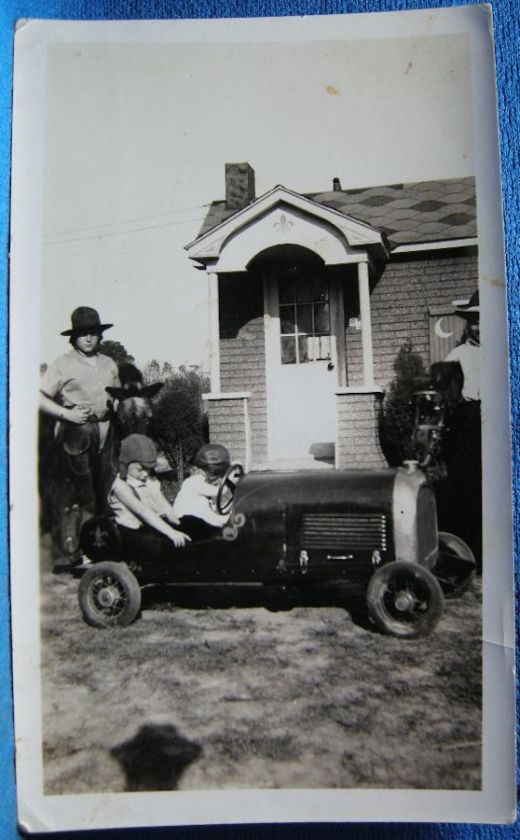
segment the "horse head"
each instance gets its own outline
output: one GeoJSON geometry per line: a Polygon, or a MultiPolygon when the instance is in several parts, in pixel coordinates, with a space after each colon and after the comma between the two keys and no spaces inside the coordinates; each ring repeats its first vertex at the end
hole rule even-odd
{"type": "Polygon", "coordinates": [[[117,401],[117,407],[111,406],[113,424],[120,440],[129,435],[135,433],[144,434],[153,438],[154,434],[152,397],[156,395],[164,385],[161,381],[148,385],[144,385],[142,373],[133,364],[123,363],[119,367],[120,387],[107,387],[106,390],[110,396],[117,401]]]}

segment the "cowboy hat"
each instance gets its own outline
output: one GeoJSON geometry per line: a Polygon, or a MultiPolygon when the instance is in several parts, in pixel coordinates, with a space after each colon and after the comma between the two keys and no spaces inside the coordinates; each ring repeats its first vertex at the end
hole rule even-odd
{"type": "Polygon", "coordinates": [[[455,308],[455,314],[463,318],[467,317],[478,316],[480,313],[479,296],[478,288],[471,296],[468,301],[464,302],[458,300],[451,303],[455,308]]]}
{"type": "Polygon", "coordinates": [[[85,306],[80,306],[73,311],[71,315],[71,328],[62,332],[61,335],[66,336],[75,336],[81,333],[91,330],[96,333],[100,333],[105,330],[113,326],[113,324],[101,324],[98,312],[93,308],[85,306]]]}

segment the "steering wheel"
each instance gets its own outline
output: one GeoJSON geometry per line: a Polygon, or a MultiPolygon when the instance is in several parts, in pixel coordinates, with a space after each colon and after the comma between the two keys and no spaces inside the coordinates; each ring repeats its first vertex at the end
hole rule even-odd
{"type": "Polygon", "coordinates": [[[228,468],[222,477],[218,490],[215,502],[217,510],[220,514],[227,514],[230,510],[237,486],[244,473],[244,469],[240,463],[233,463],[228,468]]]}

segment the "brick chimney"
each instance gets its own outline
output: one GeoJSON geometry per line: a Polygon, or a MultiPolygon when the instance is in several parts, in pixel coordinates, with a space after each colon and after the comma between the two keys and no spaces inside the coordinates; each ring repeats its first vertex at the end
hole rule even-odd
{"type": "Polygon", "coordinates": [[[226,201],[226,205],[227,209],[236,211],[245,207],[255,199],[255,176],[254,171],[248,163],[231,163],[225,165],[226,201]]]}

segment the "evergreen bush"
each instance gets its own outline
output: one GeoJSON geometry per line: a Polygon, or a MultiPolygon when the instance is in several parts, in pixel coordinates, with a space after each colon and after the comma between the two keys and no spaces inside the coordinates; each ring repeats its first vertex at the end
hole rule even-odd
{"type": "Polygon", "coordinates": [[[400,465],[405,459],[412,459],[416,457],[412,441],[414,416],[413,415],[413,395],[417,388],[417,382],[428,375],[422,357],[414,351],[411,340],[407,339],[400,348],[393,366],[395,376],[384,399],[380,416],[380,429],[381,445],[386,458],[391,466],[400,465]]]}

